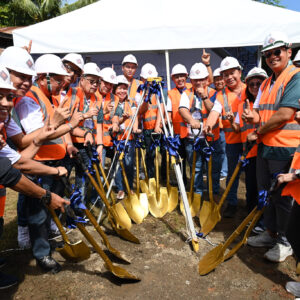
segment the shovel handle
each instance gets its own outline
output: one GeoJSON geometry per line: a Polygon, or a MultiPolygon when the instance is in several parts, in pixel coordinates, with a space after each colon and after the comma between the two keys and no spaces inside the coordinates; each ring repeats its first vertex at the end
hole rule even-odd
{"type": "Polygon", "coordinates": [[[156,147],[155,150],[155,169],[156,177],[155,175],[156,179],[156,194],[157,202],[160,198],[160,189],[159,178],[159,174],[158,157],[158,147],[156,147]]]}
{"type": "Polygon", "coordinates": [[[64,242],[70,244],[70,242],[60,221],[54,210],[50,207],[48,207],[49,210],[53,219],[61,234],[63,238],[64,242]]]}
{"type": "Polygon", "coordinates": [[[128,196],[131,197],[131,191],[129,185],[128,180],[125,169],[123,162],[123,155],[121,154],[119,159],[120,165],[122,169],[122,173],[124,182],[127,192],[128,196]]]}
{"type": "Polygon", "coordinates": [[[139,152],[137,147],[135,150],[136,166],[136,191],[138,198],[140,195],[140,186],[139,171],[139,152]]]}
{"type": "Polygon", "coordinates": [[[145,160],[145,155],[144,150],[140,148],[140,151],[142,159],[143,166],[145,175],[145,179],[148,185],[149,182],[149,179],[145,160]]]}

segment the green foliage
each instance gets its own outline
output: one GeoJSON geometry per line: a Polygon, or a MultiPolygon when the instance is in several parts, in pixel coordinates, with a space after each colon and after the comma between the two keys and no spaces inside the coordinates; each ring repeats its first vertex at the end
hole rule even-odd
{"type": "Polygon", "coordinates": [[[285,6],[281,5],[280,6],[281,0],[252,0],[254,1],[263,3],[271,5],[280,7],[284,7],[285,6]]]}

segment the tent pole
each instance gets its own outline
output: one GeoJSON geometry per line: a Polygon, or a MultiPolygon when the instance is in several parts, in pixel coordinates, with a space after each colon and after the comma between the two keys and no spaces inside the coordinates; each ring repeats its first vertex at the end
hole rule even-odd
{"type": "Polygon", "coordinates": [[[260,67],[261,69],[262,65],[262,58],[261,51],[261,47],[258,47],[257,54],[257,63],[258,67],[260,67]]]}
{"type": "Polygon", "coordinates": [[[169,90],[171,89],[170,77],[170,73],[169,58],[169,51],[167,50],[165,50],[165,54],[166,66],[167,84],[168,91],[169,90]]]}

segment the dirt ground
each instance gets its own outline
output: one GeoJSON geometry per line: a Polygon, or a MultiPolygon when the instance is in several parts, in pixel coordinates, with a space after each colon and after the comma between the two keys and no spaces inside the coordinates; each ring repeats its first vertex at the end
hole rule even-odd
{"type": "MultiPolygon", "coordinates": [[[[262,257],[266,249],[257,249],[245,246],[231,259],[223,263],[208,275],[201,277],[198,273],[198,263],[200,258],[214,247],[200,239],[200,251],[196,254],[186,242],[184,217],[176,210],[160,219],[156,219],[149,214],[142,224],[133,226],[131,231],[142,241],[139,245],[122,240],[107,227],[106,232],[111,244],[130,259],[132,263],[127,265],[109,255],[113,262],[140,277],[141,282],[129,282],[118,279],[105,270],[103,262],[97,253],[93,252],[88,260],[76,264],[65,261],[56,251],[53,256],[63,265],[63,270],[55,275],[42,273],[33,260],[29,251],[10,251],[0,253],[7,258],[9,264],[0,271],[17,275],[20,279],[20,285],[0,293],[0,299],[294,299],[285,291],[284,286],[287,281],[297,279],[295,272],[295,261],[293,257],[289,257],[284,263],[276,264],[267,261],[262,257]]],[[[239,190],[239,210],[237,216],[233,219],[223,219],[209,235],[209,239],[216,244],[222,242],[227,238],[246,215],[245,202],[245,187],[241,178],[239,190]]],[[[17,247],[16,236],[16,196],[15,192],[9,192],[5,221],[5,228],[6,232],[0,244],[0,250],[8,249],[17,247]]],[[[84,238],[75,229],[69,236],[72,241],[84,238]]],[[[88,229],[98,241],[101,241],[93,227],[88,225],[88,229]]],[[[199,225],[196,218],[194,224],[199,225]]],[[[223,189],[225,183],[221,181],[223,189]]]]}

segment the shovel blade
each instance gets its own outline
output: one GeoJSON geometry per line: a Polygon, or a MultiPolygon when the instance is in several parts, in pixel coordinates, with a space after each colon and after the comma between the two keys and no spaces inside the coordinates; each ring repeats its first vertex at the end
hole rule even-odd
{"type": "Polygon", "coordinates": [[[111,272],[117,277],[123,279],[127,279],[136,281],[140,281],[142,279],[140,279],[134,275],[129,273],[129,272],[125,270],[125,269],[115,265],[109,266],[109,265],[105,263],[105,265],[104,265],[107,270],[111,272]]]}
{"type": "Polygon", "coordinates": [[[144,218],[148,215],[149,211],[149,207],[147,194],[145,193],[140,193],[139,198],[140,204],[144,212],[144,218]]]}
{"type": "Polygon", "coordinates": [[[128,241],[132,242],[136,244],[140,244],[140,242],[138,238],[133,235],[130,231],[125,228],[120,228],[113,225],[112,226],[113,228],[118,235],[128,241]]]}
{"type": "Polygon", "coordinates": [[[155,178],[151,178],[150,177],[148,186],[149,190],[149,193],[154,193],[155,195],[156,191],[156,180],[155,178]]]}
{"type": "Polygon", "coordinates": [[[178,203],[178,188],[174,187],[171,187],[168,195],[168,213],[170,213],[177,207],[178,203]]]}
{"type": "Polygon", "coordinates": [[[203,201],[200,211],[199,215],[199,219],[201,227],[206,223],[212,212],[214,208],[214,204],[213,204],[209,201],[203,201]]]}
{"type": "Polygon", "coordinates": [[[200,275],[205,275],[209,273],[213,270],[221,263],[224,261],[224,254],[225,250],[223,246],[223,244],[220,244],[207,253],[199,262],[198,267],[198,271],[200,275]]]}
{"type": "Polygon", "coordinates": [[[158,200],[156,196],[156,191],[155,189],[154,193],[150,193],[148,194],[149,210],[152,215],[156,218],[160,218],[164,216],[168,211],[168,195],[167,188],[165,187],[161,187],[160,190],[160,197],[158,200]]]}
{"type": "Polygon", "coordinates": [[[58,251],[62,257],[69,261],[74,262],[79,262],[88,259],[90,256],[90,250],[86,244],[82,241],[78,241],[77,243],[73,244],[69,243],[65,243],[63,248],[56,248],[56,251],[58,251]]]}
{"type": "Polygon", "coordinates": [[[137,224],[141,224],[144,218],[144,211],[140,204],[140,202],[136,194],[132,194],[130,197],[124,199],[124,204],[127,212],[131,219],[137,224]]]}
{"type": "Polygon", "coordinates": [[[118,203],[112,206],[112,210],[114,210],[116,218],[116,222],[120,225],[120,227],[130,230],[132,226],[132,224],[131,220],[121,202],[118,202],[118,203]]]}
{"type": "MultiPolygon", "coordinates": [[[[193,194],[194,198],[192,204],[191,201],[191,197],[189,192],[187,192],[187,196],[189,203],[191,213],[192,217],[194,217],[198,214],[200,207],[201,199],[201,195],[196,193],[193,194]]],[[[183,215],[185,216],[184,206],[182,200],[180,203],[180,209],[183,215]]]]}
{"type": "Polygon", "coordinates": [[[143,193],[149,194],[147,193],[149,193],[149,189],[148,185],[145,180],[140,180],[140,188],[142,192],[143,193]]]}
{"type": "Polygon", "coordinates": [[[201,226],[201,231],[204,235],[205,236],[212,230],[213,230],[216,224],[221,220],[221,216],[219,210],[217,206],[215,206],[211,212],[210,216],[207,218],[206,222],[203,223],[203,226],[201,226]]]}

